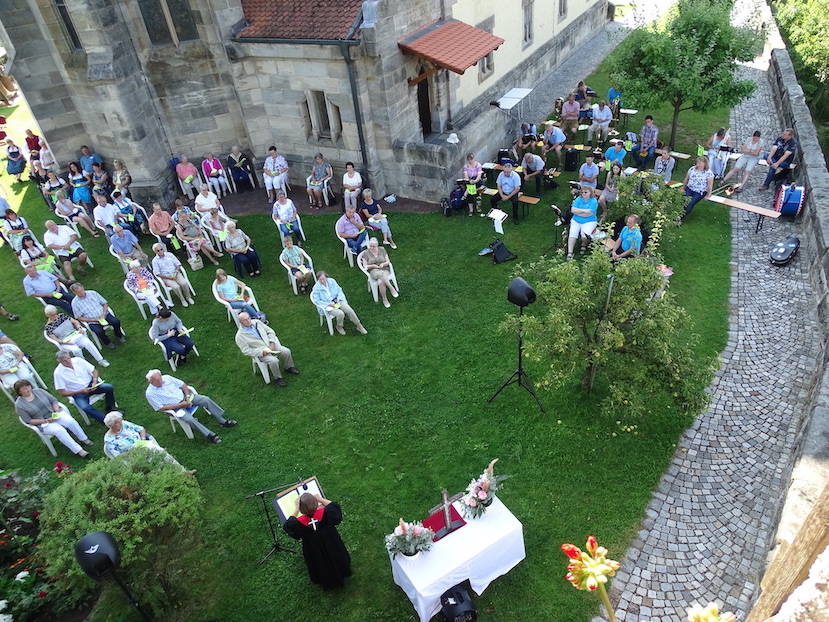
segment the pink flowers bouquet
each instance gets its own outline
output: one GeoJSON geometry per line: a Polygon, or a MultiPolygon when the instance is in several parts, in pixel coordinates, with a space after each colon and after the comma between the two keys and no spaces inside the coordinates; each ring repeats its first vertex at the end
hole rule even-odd
{"type": "Polygon", "coordinates": [[[71,469],[70,465],[61,461],[55,462],[54,472],[59,476],[63,476],[74,473],[73,469],[71,469]]]}
{"type": "Polygon", "coordinates": [[[619,562],[605,558],[608,552],[606,548],[599,546],[595,537],[590,535],[586,543],[586,552],[582,551],[573,544],[566,543],[561,545],[561,549],[570,559],[566,578],[578,590],[598,591],[601,599],[607,610],[611,622],[617,622],[605,587],[608,577],[612,577],[620,567],[619,562]]]}
{"type": "Polygon", "coordinates": [[[477,518],[481,516],[486,512],[486,508],[490,505],[499,487],[499,483],[510,476],[504,475],[495,476],[493,470],[494,464],[499,459],[494,459],[490,463],[486,470],[477,478],[472,480],[467,488],[467,494],[462,497],[460,501],[466,518],[477,518]]]}
{"type": "Polygon", "coordinates": [[[385,537],[385,543],[386,547],[391,554],[393,558],[399,553],[407,556],[411,556],[422,551],[428,551],[431,547],[435,533],[430,529],[425,527],[419,522],[407,523],[401,518],[398,525],[393,532],[385,537]]]}

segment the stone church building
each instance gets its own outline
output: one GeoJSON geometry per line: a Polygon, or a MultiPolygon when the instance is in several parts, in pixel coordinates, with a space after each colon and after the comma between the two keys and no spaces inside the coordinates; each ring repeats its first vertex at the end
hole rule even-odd
{"type": "Polygon", "coordinates": [[[292,186],[302,185],[318,150],[334,167],[337,192],[345,162],[353,161],[375,191],[432,201],[446,195],[468,151],[487,161],[514,138],[516,121],[489,104],[515,87],[532,87],[577,45],[603,27],[607,19],[606,0],[223,0],[4,0],[0,20],[0,40],[8,52],[7,72],[15,76],[60,164],[77,159],[80,145],[88,144],[107,161],[122,158],[133,176],[133,191],[139,199],[171,198],[177,190],[168,160],[183,153],[198,164],[208,150],[223,158],[234,143],[255,157],[258,171],[272,143],[290,161],[292,186]],[[458,145],[446,142],[452,131],[460,137],[458,145]]]}

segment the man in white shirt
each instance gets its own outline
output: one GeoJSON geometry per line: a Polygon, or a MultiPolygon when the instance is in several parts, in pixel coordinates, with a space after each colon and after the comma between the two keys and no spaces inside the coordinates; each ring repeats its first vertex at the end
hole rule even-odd
{"type": "Polygon", "coordinates": [[[43,235],[44,244],[48,248],[53,250],[62,264],[67,278],[70,282],[75,279],[71,265],[71,259],[78,258],[78,272],[81,276],[86,275],[85,267],[88,257],[82,246],[77,241],[77,234],[67,225],[58,225],[50,219],[44,223],[48,230],[43,235]]]}
{"type": "Polygon", "coordinates": [[[122,221],[126,222],[126,216],[122,214],[116,207],[107,202],[106,196],[96,195],[97,206],[93,209],[93,216],[96,225],[105,229],[108,237],[112,235],[114,226],[122,221]]]}
{"type": "Polygon", "coordinates": [[[54,387],[62,397],[70,397],[76,405],[90,417],[103,424],[104,415],[90,404],[90,397],[102,393],[105,397],[105,407],[107,412],[115,410],[117,406],[114,395],[114,388],[111,384],[105,383],[100,379],[98,371],[89,363],[82,358],[72,356],[71,351],[61,350],[56,353],[58,364],[53,373],[54,387]]]}
{"type": "Polygon", "coordinates": [[[603,143],[607,140],[609,131],[610,123],[612,119],[612,112],[610,107],[606,105],[606,101],[600,101],[598,108],[593,108],[593,123],[588,129],[587,135],[588,137],[588,145],[592,146],[594,134],[598,129],[599,135],[598,143],[603,143]]]}

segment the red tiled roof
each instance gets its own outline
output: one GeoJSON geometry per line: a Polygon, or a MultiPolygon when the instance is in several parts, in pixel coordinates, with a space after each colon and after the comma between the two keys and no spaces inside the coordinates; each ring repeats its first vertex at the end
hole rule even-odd
{"type": "Polygon", "coordinates": [[[426,59],[436,65],[460,74],[503,44],[505,40],[460,21],[451,18],[444,20],[436,20],[398,40],[399,47],[404,51],[426,59]]]}
{"type": "Polygon", "coordinates": [[[340,40],[346,38],[362,6],[362,0],[259,0],[242,0],[243,15],[250,25],[237,36],[241,38],[271,38],[340,40]]]}

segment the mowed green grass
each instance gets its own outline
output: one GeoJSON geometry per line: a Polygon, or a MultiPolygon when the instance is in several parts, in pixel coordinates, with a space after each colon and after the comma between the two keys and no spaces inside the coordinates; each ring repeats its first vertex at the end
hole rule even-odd
{"type": "MultiPolygon", "coordinates": [[[[170,372],[159,351],[146,337],[148,325],[121,287],[123,275],[101,240],[82,239],[97,265],[81,282],[110,298],[128,334],[128,342],[106,355],[112,365],[101,374],[113,384],[128,419],[147,427],[182,464],[195,469],[205,497],[203,561],[185,578],[186,600],[167,620],[283,620],[404,621],[414,619],[414,609],[393,580],[382,538],[400,519],[419,520],[440,500],[440,489],[458,492],[494,458],[499,458],[498,472],[512,474],[499,496],[523,524],[527,558],[474,601],[481,615],[492,621],[537,620],[589,620],[598,602],[564,581],[566,559],[558,547],[569,540],[579,545],[592,533],[619,560],[639,527],[644,507],[690,419],[666,408],[635,422],[637,434],[621,432],[616,414],[599,412],[597,394],[583,394],[573,385],[558,392],[538,391],[548,412],[542,414],[528,393],[512,385],[489,404],[487,400],[516,368],[516,335],[499,333],[498,323],[518,310],[505,299],[514,263],[498,265],[476,253],[496,237],[487,218],[390,212],[399,251],[391,251],[402,293],[389,310],[372,302],[363,273],[343,261],[341,244],[331,235],[336,215],[302,217],[314,263],[339,281],[370,334],[361,337],[347,324],[348,336],[329,336],[307,296],[294,296],[277,258],[281,246],[267,214],[242,217],[239,225],[251,235],[264,261],[263,277],[248,280],[282,342],[291,348],[301,375],[288,377],[288,388],[266,385],[233,343],[235,329],[211,295],[212,265],[190,275],[197,292],[195,307],[174,309],[193,332],[200,354],[174,374],[219,402],[240,425],[223,433],[224,443],[216,446],[172,432],[165,416],[152,412],[144,399],[144,373],[154,367],[170,372]],[[259,501],[245,496],[315,474],[328,497],[340,501],[346,515],[340,530],[352,556],[354,575],[339,592],[323,592],[308,581],[301,556],[278,552],[259,569],[255,563],[270,550],[271,540],[259,501]]],[[[671,285],[693,317],[701,365],[711,360],[725,346],[729,247],[728,213],[711,203],[699,205],[665,255],[675,272],[671,285]]],[[[42,305],[22,294],[22,272],[8,249],[0,250],[0,301],[22,319],[13,324],[0,317],[0,326],[35,358],[35,366],[50,384],[55,349],[41,338],[42,305]]],[[[552,244],[562,244],[548,205],[566,202],[565,183],[558,191],[548,192],[518,228],[507,222],[504,242],[523,261],[534,261],[552,244]]],[[[20,426],[8,402],[0,419],[0,467],[30,472],[55,462],[33,433],[20,426]]],[[[31,184],[13,186],[2,177],[9,199],[40,233],[48,212],[31,184]]],[[[118,594],[101,611],[96,620],[136,619],[118,594]]],[[[58,445],[59,457],[82,469],[85,465],[58,445]]],[[[6,109],[13,128],[27,111],[6,109]]],[[[99,456],[103,427],[90,426],[99,456]]],[[[532,379],[539,373],[530,362],[526,369],[532,379]]],[[[201,420],[218,430],[214,420],[202,414],[201,420]]],[[[226,256],[221,263],[230,273],[233,264],[226,256]]]]}

